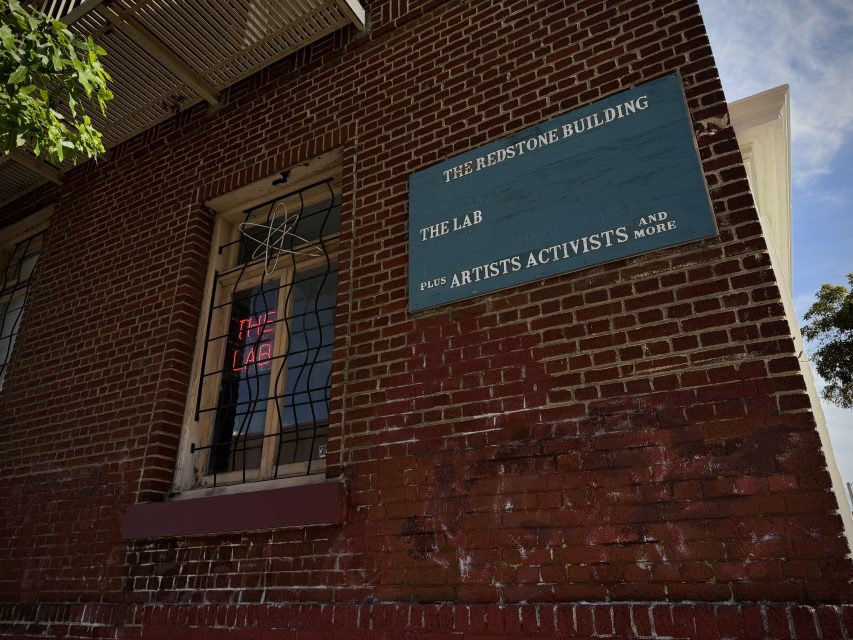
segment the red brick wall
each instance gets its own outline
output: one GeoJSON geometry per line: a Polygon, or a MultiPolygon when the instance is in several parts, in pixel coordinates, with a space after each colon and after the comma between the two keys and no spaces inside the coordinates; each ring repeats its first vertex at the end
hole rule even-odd
{"type": "Polygon", "coordinates": [[[13,637],[219,637],[267,637],[270,629],[292,630],[292,638],[372,638],[406,629],[415,637],[481,636],[659,637],[838,637],[853,626],[848,601],[853,573],[796,355],[732,130],[715,124],[728,113],[698,9],[694,2],[410,2],[369,2],[374,29],[366,36],[338,33],[233,87],[226,105],[215,114],[196,107],[121,146],[111,160],[74,171],[64,189],[47,188],[0,214],[3,225],[48,201],[56,207],[0,403],[0,602],[0,633],[13,637]],[[344,210],[329,477],[343,477],[348,493],[343,525],[128,543],[119,539],[120,516],[129,505],[167,495],[175,465],[212,227],[203,202],[333,148],[344,149],[344,210]],[[682,77],[720,233],[714,239],[640,256],[411,315],[406,310],[407,178],[412,171],[629,87],[677,70],[682,77]]]}

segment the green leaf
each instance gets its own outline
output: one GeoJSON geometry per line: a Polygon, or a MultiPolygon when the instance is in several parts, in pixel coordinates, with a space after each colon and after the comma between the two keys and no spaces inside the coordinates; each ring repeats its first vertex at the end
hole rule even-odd
{"type": "Polygon", "coordinates": [[[26,78],[28,70],[28,66],[21,65],[9,76],[8,81],[9,84],[20,84],[26,78]]]}
{"type": "Polygon", "coordinates": [[[817,347],[812,350],[812,360],[818,373],[827,382],[820,395],[827,401],[842,407],[853,407],[853,272],[848,277],[849,289],[842,285],[824,284],[816,295],[816,300],[803,317],[808,323],[802,327],[803,336],[817,347]]]}
{"type": "Polygon", "coordinates": [[[87,69],[82,69],[78,74],[78,81],[84,89],[87,95],[91,94],[92,87],[92,83],[95,78],[95,74],[91,71],[87,69]]]}
{"type": "Polygon", "coordinates": [[[15,47],[16,43],[16,39],[12,32],[10,26],[3,24],[5,25],[0,26],[0,45],[1,43],[4,50],[11,50],[15,47]]]}
{"type": "Polygon", "coordinates": [[[106,104],[113,96],[107,85],[111,79],[98,58],[107,53],[89,37],[82,39],[70,31],[61,21],[51,20],[36,10],[22,7],[19,0],[0,0],[0,74],[7,80],[0,82],[0,150],[8,153],[22,145],[30,145],[36,153],[57,161],[83,154],[92,157],[103,151],[102,137],[94,127],[86,111],[86,103],[80,101],[81,93],[95,98],[96,107],[105,112],[106,104]],[[69,113],[66,120],[61,111],[69,113]]]}

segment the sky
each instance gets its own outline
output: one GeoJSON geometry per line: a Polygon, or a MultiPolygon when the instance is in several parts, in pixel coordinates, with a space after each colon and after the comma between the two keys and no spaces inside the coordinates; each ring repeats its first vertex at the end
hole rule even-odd
{"type": "MultiPolygon", "coordinates": [[[[801,322],[822,283],[846,284],[846,274],[853,271],[853,124],[853,0],[699,0],[727,100],[731,102],[783,84],[790,85],[792,150],[793,268],[794,305],[801,322]]],[[[837,463],[845,482],[853,482],[853,410],[843,410],[824,402],[824,409],[837,463]]]]}

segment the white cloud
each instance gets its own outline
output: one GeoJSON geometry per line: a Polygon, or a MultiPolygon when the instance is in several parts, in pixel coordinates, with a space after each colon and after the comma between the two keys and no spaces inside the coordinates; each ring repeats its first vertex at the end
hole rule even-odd
{"type": "Polygon", "coordinates": [[[803,186],[830,170],[830,164],[847,137],[853,135],[853,82],[850,77],[853,66],[853,2],[844,0],[699,0],[727,98],[731,101],[783,84],[791,85],[793,164],[794,180],[803,186]]]}

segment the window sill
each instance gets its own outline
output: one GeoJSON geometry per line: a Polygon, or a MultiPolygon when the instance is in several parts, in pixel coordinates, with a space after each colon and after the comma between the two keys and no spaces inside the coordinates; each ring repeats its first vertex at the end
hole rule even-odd
{"type": "MultiPolygon", "coordinates": [[[[298,475],[261,481],[251,480],[229,484],[222,484],[215,486],[203,484],[197,488],[180,491],[173,494],[168,498],[172,500],[184,500],[211,497],[227,494],[250,493],[309,484],[327,482],[325,474],[325,464],[323,460],[323,467],[315,466],[318,472],[310,475],[305,475],[306,467],[295,470],[298,475]]],[[[212,480],[212,476],[206,476],[203,481],[212,480]]],[[[284,473],[283,467],[278,467],[279,473],[284,473]]],[[[218,477],[222,479],[222,473],[218,477]]]]}
{"type": "Polygon", "coordinates": [[[337,481],[326,481],[272,489],[166,501],[157,503],[145,503],[132,506],[124,513],[122,520],[122,539],[134,539],[219,534],[300,526],[335,524],[343,521],[343,484],[337,481]]]}

